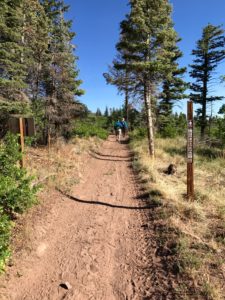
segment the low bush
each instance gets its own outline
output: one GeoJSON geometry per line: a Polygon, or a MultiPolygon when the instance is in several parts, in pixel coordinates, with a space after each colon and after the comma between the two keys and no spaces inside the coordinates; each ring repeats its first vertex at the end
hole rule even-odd
{"type": "Polygon", "coordinates": [[[101,139],[106,139],[108,136],[107,124],[105,123],[107,122],[106,118],[102,117],[91,117],[89,116],[88,118],[75,121],[74,126],[74,128],[72,134],[73,135],[81,137],[91,137],[96,136],[100,138],[101,139]]]}
{"type": "Polygon", "coordinates": [[[139,128],[136,128],[132,131],[129,133],[130,138],[134,140],[141,140],[147,137],[147,128],[141,127],[137,127],[139,128]]]}
{"type": "Polygon", "coordinates": [[[12,228],[12,222],[11,222],[9,217],[3,212],[2,208],[0,208],[0,271],[1,273],[3,269],[4,271],[5,264],[10,255],[9,244],[11,228],[12,228]]]}
{"type": "Polygon", "coordinates": [[[16,213],[21,213],[23,212],[37,202],[36,195],[35,197],[38,187],[32,186],[32,182],[33,178],[27,174],[26,168],[21,169],[19,166],[19,161],[21,158],[21,154],[19,150],[18,137],[11,134],[7,134],[5,140],[5,141],[0,144],[0,271],[3,269],[5,261],[9,254],[9,244],[10,230],[12,226],[11,220],[16,213]]]}
{"type": "Polygon", "coordinates": [[[158,130],[157,131],[157,135],[162,138],[174,138],[178,136],[184,136],[186,133],[186,116],[182,113],[179,114],[179,115],[177,113],[166,116],[164,115],[160,115],[157,122],[158,122],[157,126],[158,130]]]}

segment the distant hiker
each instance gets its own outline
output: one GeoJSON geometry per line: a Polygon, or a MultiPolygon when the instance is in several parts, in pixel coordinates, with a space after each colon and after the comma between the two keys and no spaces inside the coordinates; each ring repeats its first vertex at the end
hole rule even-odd
{"type": "Polygon", "coordinates": [[[122,131],[123,137],[125,137],[127,133],[128,129],[128,125],[126,121],[125,122],[125,118],[122,118],[121,125],[122,123],[122,131]]]}
{"type": "Polygon", "coordinates": [[[116,136],[117,141],[119,141],[120,143],[122,133],[122,129],[123,125],[121,121],[117,120],[114,125],[114,128],[116,136]]]}

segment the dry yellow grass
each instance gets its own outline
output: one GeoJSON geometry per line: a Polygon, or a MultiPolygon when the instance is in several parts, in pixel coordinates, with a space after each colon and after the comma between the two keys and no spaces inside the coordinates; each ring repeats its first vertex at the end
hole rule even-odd
{"type": "Polygon", "coordinates": [[[57,142],[51,145],[50,149],[47,147],[43,147],[31,148],[27,149],[26,162],[26,166],[31,174],[35,176],[35,183],[41,183],[45,188],[49,187],[49,188],[57,186],[62,188],[68,190],[75,184],[82,180],[82,168],[86,163],[88,159],[88,151],[92,149],[96,149],[101,145],[101,140],[97,138],[82,139],[78,138],[74,138],[68,144],[62,140],[57,141],[57,142]]]}
{"type": "Polygon", "coordinates": [[[196,149],[195,162],[195,201],[190,202],[185,198],[186,190],[186,164],[185,153],[186,143],[184,139],[180,138],[176,139],[156,139],[156,156],[154,160],[149,159],[146,140],[132,142],[132,147],[137,157],[136,166],[145,182],[145,188],[150,191],[158,191],[158,195],[163,199],[163,208],[166,221],[169,226],[174,228],[180,232],[178,239],[179,244],[183,245],[178,251],[179,258],[184,267],[185,271],[199,289],[201,296],[205,299],[224,299],[225,292],[224,288],[225,270],[225,159],[221,156],[216,157],[212,149],[202,148],[196,149]],[[167,175],[165,171],[171,162],[177,166],[177,173],[174,175],[167,175]],[[170,213],[166,212],[170,206],[170,213]]]}

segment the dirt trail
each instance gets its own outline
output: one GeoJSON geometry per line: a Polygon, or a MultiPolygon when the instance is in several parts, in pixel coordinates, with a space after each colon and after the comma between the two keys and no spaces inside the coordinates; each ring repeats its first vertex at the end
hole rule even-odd
{"type": "Polygon", "coordinates": [[[48,210],[38,218],[31,235],[30,240],[31,249],[22,252],[14,258],[13,265],[0,282],[0,299],[30,300],[34,299],[43,300],[74,299],[78,300],[95,299],[113,300],[126,299],[168,299],[154,293],[154,280],[155,273],[149,269],[149,257],[146,257],[146,236],[142,225],[143,214],[146,210],[146,204],[142,202],[138,196],[138,190],[131,166],[131,155],[126,144],[118,144],[112,135],[104,144],[100,152],[92,154],[83,171],[83,179],[79,184],[74,186],[69,193],[71,197],[64,196],[58,191],[50,195],[54,200],[48,210]],[[67,281],[72,288],[67,290],[59,285],[67,281]]]}

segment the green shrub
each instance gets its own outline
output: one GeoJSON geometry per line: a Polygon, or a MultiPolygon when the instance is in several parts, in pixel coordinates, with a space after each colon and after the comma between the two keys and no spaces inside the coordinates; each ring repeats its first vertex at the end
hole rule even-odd
{"type": "Polygon", "coordinates": [[[7,134],[4,142],[0,143],[0,272],[4,267],[5,262],[9,254],[9,246],[10,230],[12,226],[11,219],[16,213],[21,213],[23,212],[37,202],[36,195],[38,187],[33,187],[31,183],[33,178],[27,174],[26,170],[19,167],[19,161],[21,158],[21,154],[19,150],[18,140],[18,136],[7,134]]]}
{"type": "Polygon", "coordinates": [[[102,117],[90,117],[85,119],[79,120],[77,120],[74,125],[73,133],[71,134],[81,137],[91,137],[96,136],[102,139],[106,139],[108,137],[108,133],[106,121],[106,118],[102,117]]]}
{"type": "Polygon", "coordinates": [[[26,171],[24,168],[22,169],[18,166],[18,162],[21,157],[18,142],[17,144],[18,137],[10,134],[6,136],[5,143],[0,144],[0,206],[8,213],[20,213],[24,212],[27,208],[31,207],[36,201],[35,195],[38,187],[31,187],[31,183],[33,179],[31,176],[28,176],[26,171]]]}
{"type": "Polygon", "coordinates": [[[137,127],[139,128],[135,128],[132,132],[129,133],[130,138],[134,140],[141,140],[147,137],[147,128],[141,127],[137,127]]]}
{"type": "Polygon", "coordinates": [[[164,127],[162,131],[161,129],[160,136],[163,138],[175,138],[177,135],[177,131],[175,126],[173,125],[175,124],[168,124],[165,126],[164,127]]]}
{"type": "Polygon", "coordinates": [[[10,234],[12,226],[12,223],[7,215],[4,214],[2,209],[0,206],[0,273],[4,270],[5,264],[10,255],[9,244],[10,234]]]}
{"type": "Polygon", "coordinates": [[[186,132],[186,116],[182,113],[179,114],[179,115],[177,113],[166,116],[162,116],[164,115],[159,116],[158,121],[158,133],[159,137],[166,138],[174,138],[177,136],[184,136],[186,132]]]}

